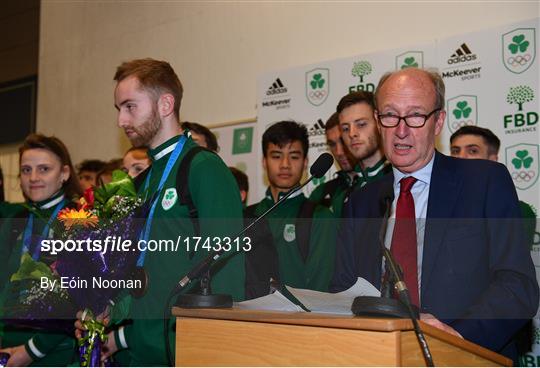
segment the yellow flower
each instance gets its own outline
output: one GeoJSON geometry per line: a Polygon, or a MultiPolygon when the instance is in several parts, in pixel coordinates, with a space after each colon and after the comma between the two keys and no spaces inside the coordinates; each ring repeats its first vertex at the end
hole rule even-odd
{"type": "Polygon", "coordinates": [[[73,226],[80,225],[86,227],[95,227],[98,222],[98,218],[93,213],[82,208],[78,210],[75,209],[65,208],[58,214],[58,218],[64,225],[67,231],[73,226]]]}

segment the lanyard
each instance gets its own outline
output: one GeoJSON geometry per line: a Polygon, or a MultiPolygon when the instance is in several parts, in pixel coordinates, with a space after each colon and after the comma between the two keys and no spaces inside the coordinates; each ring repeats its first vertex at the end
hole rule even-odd
{"type": "MultiPolygon", "coordinates": [[[[32,238],[32,234],[34,218],[34,214],[30,213],[24,232],[23,238],[23,242],[22,253],[29,252],[31,244],[32,238]]],[[[40,239],[45,239],[48,235],[49,230],[53,220],[55,219],[62,208],[64,207],[66,200],[62,198],[62,201],[56,205],[56,206],[47,223],[42,231],[40,239]]],[[[39,244],[35,246],[32,258],[36,261],[39,259],[41,247],[40,248],[39,244]]]]}
{"type": "MultiPolygon", "coordinates": [[[[152,204],[141,235],[141,240],[148,241],[155,210],[164,185],[171,171],[179,157],[185,143],[187,139],[185,135],[182,135],[167,162],[165,169],[162,174],[156,193],[153,197],[152,204]]],[[[146,249],[141,252],[137,261],[137,266],[141,268],[144,264],[146,249]]],[[[152,167],[146,178],[144,188],[145,192],[148,193],[149,181],[152,171],[152,167]]]]}

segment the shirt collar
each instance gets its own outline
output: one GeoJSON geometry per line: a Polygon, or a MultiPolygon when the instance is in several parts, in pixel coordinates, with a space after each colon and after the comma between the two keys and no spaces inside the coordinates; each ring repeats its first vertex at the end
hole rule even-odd
{"type": "Polygon", "coordinates": [[[400,181],[402,178],[411,176],[424,183],[428,185],[430,184],[433,167],[435,156],[435,151],[432,157],[428,164],[418,170],[414,172],[409,174],[403,173],[393,166],[392,168],[394,176],[394,188],[399,187],[400,181]]]}
{"type": "Polygon", "coordinates": [[[382,157],[376,164],[370,167],[368,167],[363,170],[359,164],[355,167],[355,171],[356,171],[358,176],[362,177],[367,176],[367,177],[371,177],[375,176],[379,174],[381,170],[383,170],[386,164],[388,164],[386,157],[382,157]]]}
{"type": "MultiPolygon", "coordinates": [[[[274,202],[270,187],[268,187],[266,193],[266,199],[271,201],[274,202]]],[[[298,197],[298,196],[303,194],[304,193],[300,190],[295,193],[294,193],[289,197],[286,199],[289,200],[298,197]]],[[[278,200],[279,200],[284,196],[288,194],[292,189],[286,192],[279,192],[278,195],[278,200]]]]}
{"type": "Polygon", "coordinates": [[[61,202],[65,197],[63,191],[60,191],[56,193],[51,197],[44,201],[36,202],[35,204],[38,208],[43,210],[51,208],[61,202]]]}
{"type": "MultiPolygon", "coordinates": [[[[149,156],[153,162],[158,160],[164,157],[175,149],[181,136],[182,135],[178,135],[163,143],[157,147],[148,151],[149,156]]],[[[185,134],[188,139],[192,135],[186,130],[184,134],[185,134]]]]}

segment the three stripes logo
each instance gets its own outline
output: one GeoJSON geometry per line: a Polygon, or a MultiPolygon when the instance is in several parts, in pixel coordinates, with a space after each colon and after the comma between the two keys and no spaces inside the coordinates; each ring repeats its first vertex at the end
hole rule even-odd
{"type": "Polygon", "coordinates": [[[477,55],[472,52],[466,43],[462,43],[458,49],[453,53],[447,61],[448,64],[456,64],[470,61],[474,61],[477,59],[477,55]]]}
{"type": "Polygon", "coordinates": [[[319,118],[316,123],[311,126],[308,130],[308,135],[311,136],[324,136],[325,134],[325,124],[322,119],[319,118]]]}
{"type": "Polygon", "coordinates": [[[267,90],[266,93],[267,96],[272,96],[274,95],[287,93],[288,91],[287,87],[285,87],[279,77],[278,77],[267,90]]]}

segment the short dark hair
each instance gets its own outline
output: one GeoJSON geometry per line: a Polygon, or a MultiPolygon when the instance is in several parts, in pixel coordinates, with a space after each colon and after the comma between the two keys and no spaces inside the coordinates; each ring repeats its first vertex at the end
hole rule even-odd
{"type": "Polygon", "coordinates": [[[357,92],[352,92],[342,97],[338,104],[335,111],[339,114],[346,108],[360,103],[365,103],[369,105],[375,111],[375,104],[374,95],[372,92],[364,91],[355,91],[357,92]]]}
{"type": "Polygon", "coordinates": [[[149,58],[137,59],[122,63],[117,69],[113,79],[119,83],[123,80],[131,76],[135,76],[143,89],[151,93],[156,101],[162,93],[170,93],[174,98],[174,112],[176,119],[179,119],[179,113],[183,92],[183,87],[179,79],[174,70],[168,62],[156,60],[149,58]]]}
{"type": "Polygon", "coordinates": [[[334,112],[329,118],[326,123],[325,126],[325,131],[327,132],[331,129],[335,127],[339,126],[339,114],[338,112],[334,112]]]}
{"type": "Polygon", "coordinates": [[[249,183],[248,176],[242,171],[235,167],[229,167],[229,168],[233,175],[238,185],[239,189],[248,192],[249,190],[249,183]]]}
{"type": "Polygon", "coordinates": [[[82,190],[74,168],[67,148],[61,140],[54,136],[47,136],[40,134],[30,134],[24,141],[22,145],[19,149],[19,165],[23,154],[25,151],[33,149],[44,149],[49,151],[56,155],[63,166],[65,165],[69,167],[70,176],[62,185],[65,194],[69,199],[73,199],[82,195],[82,190]]]}
{"type": "Polygon", "coordinates": [[[500,147],[500,139],[489,129],[471,125],[467,125],[460,128],[455,132],[454,132],[450,138],[450,144],[458,137],[464,135],[474,135],[482,137],[488,147],[488,154],[498,154],[500,147]]]}
{"type": "Polygon", "coordinates": [[[100,171],[101,171],[106,164],[104,161],[95,159],[87,159],[78,164],[76,168],[78,173],[81,173],[82,171],[86,171],[98,173],[100,171]]]}
{"type": "Polygon", "coordinates": [[[207,144],[207,148],[215,152],[219,152],[219,148],[216,136],[206,127],[202,125],[195,122],[183,122],[181,125],[183,129],[187,129],[196,133],[204,136],[207,144]]]}
{"type": "Polygon", "coordinates": [[[280,121],[267,128],[262,137],[262,144],[263,156],[266,156],[267,151],[270,143],[274,144],[281,148],[285,145],[296,141],[300,141],[302,145],[304,159],[307,155],[309,146],[308,134],[305,126],[294,121],[280,121]]]}

